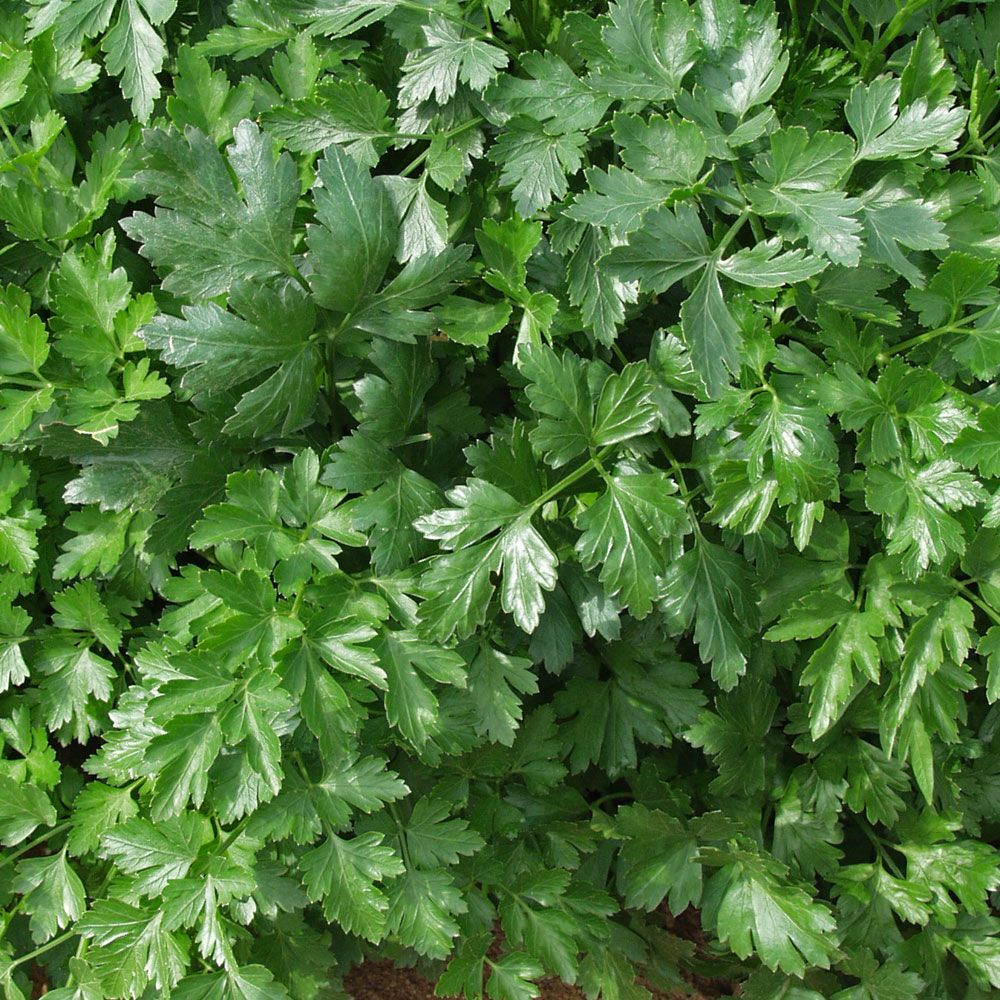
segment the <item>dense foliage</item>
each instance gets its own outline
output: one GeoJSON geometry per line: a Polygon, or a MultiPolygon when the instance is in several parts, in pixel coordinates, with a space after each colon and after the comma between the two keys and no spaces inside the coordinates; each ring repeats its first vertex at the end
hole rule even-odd
{"type": "Polygon", "coordinates": [[[1000,569],[1000,213],[999,6],[939,0],[813,1],[615,0],[572,7],[555,0],[138,0],[12,0],[0,12],[0,844],[0,983],[7,998],[215,1000],[340,997],[340,977],[367,950],[425,965],[443,994],[529,1000],[543,974],[578,983],[590,998],[641,1000],[689,970],[731,977],[747,1000],[975,1000],[1000,990],[1000,923],[990,897],[1000,884],[1000,569]],[[696,907],[710,944],[696,954],[666,917],[696,907]]]}

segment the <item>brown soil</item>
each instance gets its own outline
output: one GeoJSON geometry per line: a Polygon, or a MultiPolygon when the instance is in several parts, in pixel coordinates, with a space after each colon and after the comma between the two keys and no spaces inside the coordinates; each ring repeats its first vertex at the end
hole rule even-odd
{"type": "MultiPolygon", "coordinates": [[[[353,1000],[436,1000],[432,984],[414,970],[400,968],[387,961],[375,961],[369,960],[351,970],[345,979],[345,985],[353,1000]]],[[[584,994],[576,987],[570,986],[553,979],[547,979],[540,982],[541,1000],[585,1000],[584,994]]],[[[667,994],[653,990],[654,1000],[682,1000],[680,993],[667,994]]],[[[709,1000],[705,995],[695,992],[687,996],[684,1000],[709,1000]]]]}
{"type": "MultiPolygon", "coordinates": [[[[345,979],[345,987],[353,1000],[437,1000],[432,983],[414,969],[400,968],[390,961],[369,959],[352,969],[345,979]]],[[[722,979],[712,979],[685,969],[680,972],[688,986],[684,992],[665,992],[654,989],[642,981],[652,994],[652,1000],[717,1000],[738,995],[737,983],[722,979]]],[[[672,934],[694,944],[697,958],[705,958],[707,954],[707,939],[702,929],[699,912],[690,908],[676,918],[662,907],[663,927],[672,934]]],[[[582,990],[549,977],[539,982],[541,1000],[587,1000],[582,990]]],[[[489,954],[496,959],[503,951],[503,934],[498,925],[489,954]]],[[[461,998],[445,998],[445,1000],[461,1000],[461,998]]]]}

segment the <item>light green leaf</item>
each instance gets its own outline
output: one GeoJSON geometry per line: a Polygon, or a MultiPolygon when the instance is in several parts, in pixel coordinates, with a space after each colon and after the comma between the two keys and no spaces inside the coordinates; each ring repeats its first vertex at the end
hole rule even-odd
{"type": "Polygon", "coordinates": [[[16,781],[0,774],[0,841],[6,846],[12,846],[21,842],[41,825],[52,826],[56,823],[56,812],[47,795],[39,788],[34,785],[16,781]]]}
{"type": "Polygon", "coordinates": [[[724,942],[741,958],[755,953],[768,968],[801,977],[807,965],[827,969],[837,950],[835,921],[827,908],[811,898],[804,888],[787,880],[786,874],[778,864],[741,851],[711,877],[706,888],[706,917],[724,942]]]}
{"type": "Polygon", "coordinates": [[[528,219],[538,210],[546,208],[553,200],[562,199],[568,191],[567,175],[576,173],[583,164],[582,151],[586,138],[582,132],[572,132],[564,134],[550,133],[534,120],[524,115],[512,118],[489,151],[489,158],[501,166],[500,181],[501,186],[512,189],[514,204],[521,216],[528,219]]]}
{"type": "Polygon", "coordinates": [[[405,869],[394,851],[382,845],[382,834],[366,833],[348,840],[331,833],[319,846],[303,856],[299,864],[305,886],[312,901],[322,901],[325,918],[335,921],[346,931],[372,941],[380,940],[386,928],[389,900],[376,883],[401,875],[405,869]]]}
{"type": "Polygon", "coordinates": [[[350,155],[336,146],[328,146],[319,165],[317,177],[321,185],[315,192],[317,224],[307,228],[308,257],[312,270],[309,280],[318,304],[328,309],[346,313],[354,309],[380,285],[397,246],[399,227],[390,196],[350,155]]]}
{"type": "Polygon", "coordinates": [[[538,683],[530,660],[506,654],[488,645],[482,645],[469,666],[468,684],[470,697],[475,710],[475,729],[492,740],[508,746],[513,744],[516,731],[522,719],[522,702],[519,695],[538,693],[538,683]]]}
{"type": "Polygon", "coordinates": [[[23,908],[30,916],[30,926],[33,939],[37,942],[44,942],[55,936],[57,932],[80,919],[85,909],[85,890],[80,878],[68,863],[65,850],[49,858],[29,858],[19,861],[13,887],[15,892],[24,894],[23,908]]]}
{"type": "Polygon", "coordinates": [[[576,524],[583,532],[576,545],[581,562],[589,571],[600,566],[600,579],[610,597],[616,597],[637,619],[647,615],[660,591],[658,579],[665,571],[674,546],[669,540],[678,536],[685,521],[685,506],[675,495],[676,487],[671,480],[661,474],[649,472],[631,473],[626,470],[605,479],[606,491],[577,518],[576,524]]]}
{"type": "Polygon", "coordinates": [[[703,661],[712,664],[712,675],[724,690],[732,689],[745,670],[747,650],[744,638],[749,624],[756,620],[746,565],[738,556],[709,541],[699,538],[695,545],[669,568],[663,578],[663,607],[670,619],[683,628],[694,622],[694,637],[703,661]]]}
{"type": "Polygon", "coordinates": [[[918,97],[902,109],[898,106],[901,86],[899,81],[890,77],[881,77],[868,84],[857,84],[851,92],[844,109],[847,120],[858,141],[856,160],[881,160],[912,157],[927,150],[948,152],[954,149],[966,122],[967,113],[963,108],[951,107],[951,100],[929,107],[926,97],[918,97]]]}
{"type": "Polygon", "coordinates": [[[399,91],[400,102],[405,106],[411,106],[433,98],[438,104],[446,104],[454,95],[459,80],[476,91],[483,91],[502,69],[507,65],[508,57],[502,50],[482,40],[462,37],[459,27],[444,17],[432,16],[422,30],[428,46],[409,53],[403,67],[403,73],[399,91]]]}
{"type": "Polygon", "coordinates": [[[164,271],[163,289],[195,299],[209,298],[227,292],[238,280],[256,281],[293,271],[291,256],[291,226],[299,189],[294,163],[286,153],[275,159],[270,138],[249,121],[239,123],[225,161],[209,137],[189,126],[183,134],[155,129],[144,133],[146,165],[140,179],[157,198],[158,209],[155,215],[139,212],[121,222],[129,237],[143,244],[143,254],[164,271]],[[230,168],[240,187],[234,188],[230,168]]]}

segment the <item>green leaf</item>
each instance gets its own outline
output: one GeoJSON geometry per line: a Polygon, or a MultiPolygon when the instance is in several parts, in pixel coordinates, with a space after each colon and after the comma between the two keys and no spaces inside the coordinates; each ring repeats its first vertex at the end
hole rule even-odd
{"type": "Polygon", "coordinates": [[[29,670],[21,646],[31,620],[22,608],[0,605],[0,691],[5,691],[24,682],[29,677],[29,670]]]}
{"type": "Polygon", "coordinates": [[[380,662],[385,669],[388,688],[385,697],[387,721],[398,729],[419,750],[439,729],[438,700],[423,678],[464,688],[466,681],[465,661],[457,653],[427,644],[410,632],[386,630],[381,636],[377,648],[380,662]]]}
{"type": "Polygon", "coordinates": [[[526,115],[563,132],[587,131],[600,123],[610,103],[609,99],[593,88],[589,81],[581,79],[560,56],[552,52],[525,52],[519,61],[520,69],[529,74],[529,80],[508,73],[502,75],[487,95],[491,113],[501,112],[505,116],[526,115]]]}
{"type": "Polygon", "coordinates": [[[936,604],[924,615],[916,620],[905,641],[904,653],[897,676],[882,704],[882,721],[883,745],[890,750],[919,688],[923,686],[928,677],[940,669],[947,654],[953,662],[961,665],[972,645],[973,610],[968,601],[958,596],[936,604]]]}
{"type": "Polygon", "coordinates": [[[559,354],[546,348],[534,347],[523,350],[521,354],[522,372],[530,381],[526,394],[534,410],[542,415],[531,435],[532,443],[545,455],[547,462],[557,469],[584,451],[590,442],[592,433],[592,404],[585,368],[578,356],[568,351],[559,354]]]}
{"type": "Polygon", "coordinates": [[[441,496],[437,487],[417,472],[407,468],[385,447],[369,435],[356,432],[340,442],[323,472],[321,481],[336,488],[365,494],[352,505],[352,524],[367,535],[373,554],[373,562],[379,572],[390,573],[403,568],[412,559],[425,551],[425,543],[414,525],[420,517],[428,514],[441,504],[441,496]]]}
{"type": "Polygon", "coordinates": [[[163,910],[146,911],[122,901],[102,899],[96,902],[77,925],[81,935],[89,941],[88,961],[102,981],[109,994],[139,995],[150,983],[158,990],[169,990],[181,979],[187,966],[188,958],[186,943],[182,937],[165,929],[163,910]]]}
{"type": "Polygon", "coordinates": [[[910,308],[917,312],[923,325],[930,328],[946,324],[950,318],[958,316],[967,305],[976,304],[989,305],[995,303],[995,293],[992,286],[996,279],[997,269],[993,262],[976,258],[964,253],[949,253],[939,266],[925,289],[908,289],[906,296],[910,308]]]}
{"type": "Polygon", "coordinates": [[[68,839],[68,846],[71,853],[76,856],[84,855],[96,850],[104,833],[137,815],[140,809],[132,797],[131,789],[125,788],[115,788],[96,781],[91,781],[81,791],[74,801],[73,826],[68,839]]]}
{"type": "Polygon", "coordinates": [[[705,267],[710,258],[709,244],[696,209],[687,204],[680,204],[673,209],[663,208],[647,214],[640,229],[631,235],[627,245],[613,248],[605,259],[605,263],[623,280],[639,282],[644,291],[663,292],[685,277],[705,267]]]}
{"type": "Polygon", "coordinates": [[[696,668],[680,661],[674,649],[660,637],[637,631],[625,634],[624,641],[612,648],[607,656],[608,680],[572,676],[555,701],[556,712],[563,721],[563,742],[570,750],[570,768],[576,774],[593,765],[598,765],[611,775],[617,776],[637,767],[641,743],[667,748],[697,720],[705,699],[695,686],[696,668]]]}
{"type": "Polygon", "coordinates": [[[392,200],[399,220],[399,243],[395,253],[402,263],[427,254],[438,254],[446,248],[448,239],[448,221],[445,207],[429,195],[424,181],[398,177],[386,177],[383,182],[392,200]]]}
{"type": "Polygon", "coordinates": [[[660,102],[670,100],[676,95],[683,77],[694,63],[699,47],[693,13],[686,4],[667,0],[658,13],[651,0],[618,0],[610,6],[608,23],[603,27],[602,36],[610,57],[600,67],[597,80],[599,86],[613,96],[660,102]]]}
{"type": "Polygon", "coordinates": [[[392,885],[388,928],[404,944],[415,949],[419,954],[438,959],[446,958],[453,951],[453,940],[459,933],[459,927],[453,918],[466,912],[467,907],[451,876],[443,870],[419,871],[410,869],[392,885]]]}
{"type": "Polygon", "coordinates": [[[988,701],[993,702],[1000,698],[1000,626],[991,626],[982,637],[977,646],[977,652],[986,659],[988,676],[986,687],[988,701]]]}
{"type": "Polygon", "coordinates": [[[733,5],[728,8],[725,43],[721,45],[711,36],[718,30],[712,23],[714,11],[707,7],[702,28],[711,56],[700,70],[700,78],[714,109],[741,118],[751,109],[770,100],[780,85],[789,63],[789,55],[783,48],[776,15],[763,7],[739,7],[733,5]]]}
{"type": "Polygon", "coordinates": [[[385,760],[373,757],[341,761],[335,767],[328,767],[318,781],[306,780],[306,776],[286,776],[283,792],[274,800],[271,815],[281,813],[283,818],[292,811],[297,819],[292,834],[296,842],[311,843],[318,839],[324,823],[338,830],[350,827],[355,809],[369,815],[387,804],[403,798],[409,790],[396,773],[387,769],[385,760]]]}
{"type": "Polygon", "coordinates": [[[884,516],[883,522],[889,542],[887,552],[901,555],[906,575],[913,579],[933,564],[942,563],[950,553],[961,555],[965,548],[965,539],[959,521],[949,513],[986,500],[986,493],[970,474],[960,470],[956,462],[940,459],[920,469],[907,462],[902,464],[898,472],[879,467],[869,469],[866,480],[866,499],[872,510],[884,516]]]}
{"type": "Polygon", "coordinates": [[[538,986],[533,982],[544,974],[543,967],[526,954],[516,952],[505,954],[498,961],[487,960],[491,970],[490,977],[487,983],[487,993],[494,1000],[532,1000],[540,995],[538,986]]]}
{"type": "Polygon", "coordinates": [[[622,148],[620,154],[624,163],[641,178],[651,181],[662,181],[678,187],[687,187],[695,184],[702,172],[707,153],[707,145],[704,135],[696,124],[688,120],[653,115],[647,118],[619,113],[615,115],[613,122],[615,143],[622,148]]]}
{"type": "Polygon", "coordinates": [[[49,353],[49,347],[46,329],[40,318],[31,312],[31,296],[11,284],[0,290],[0,375],[15,375],[23,373],[33,373],[37,376],[49,353]]]}
{"type": "Polygon", "coordinates": [[[821,968],[828,967],[837,950],[835,932],[836,924],[828,910],[811,898],[804,888],[788,880],[781,866],[746,852],[733,853],[720,852],[721,869],[709,879],[705,892],[707,916],[722,940],[741,958],[756,953],[767,968],[801,976],[807,964],[821,968]]]}
{"type": "Polygon", "coordinates": [[[724,690],[732,689],[745,670],[747,653],[746,630],[756,618],[745,564],[739,557],[715,544],[699,538],[695,545],[669,568],[663,578],[663,608],[670,619],[683,629],[694,623],[694,637],[703,661],[711,664],[713,676],[724,690]]]}
{"type": "Polygon", "coordinates": [[[550,133],[527,115],[512,118],[490,150],[490,159],[501,166],[500,185],[511,190],[515,207],[521,216],[529,218],[552,203],[554,199],[562,199],[568,191],[567,175],[576,173],[583,165],[582,153],[585,137],[582,132],[550,133]]]}
{"type": "Polygon", "coordinates": [[[425,869],[458,863],[459,857],[473,855],[484,846],[484,841],[474,830],[470,830],[468,822],[464,819],[450,818],[453,806],[447,800],[425,796],[416,802],[406,826],[406,839],[410,860],[419,868],[425,869]]]}
{"type": "Polygon", "coordinates": [[[41,686],[41,706],[47,724],[52,727],[70,726],[75,738],[85,740],[100,727],[95,702],[110,701],[115,673],[111,663],[97,654],[88,646],[52,645],[46,648],[39,666],[45,678],[41,686]]]}
{"type": "Polygon", "coordinates": [[[27,858],[18,863],[13,890],[24,895],[23,908],[30,916],[30,926],[33,939],[37,942],[45,942],[54,936],[57,932],[80,919],[85,910],[85,893],[83,883],[69,864],[64,851],[50,858],[27,858]]]}
{"type": "Polygon", "coordinates": [[[865,238],[873,259],[887,265],[907,279],[911,284],[920,287],[924,282],[922,271],[903,253],[904,249],[919,251],[944,249],[947,245],[947,237],[931,203],[911,196],[905,189],[885,181],[872,189],[862,200],[862,215],[865,238]]]}
{"type": "Polygon", "coordinates": [[[484,969],[487,951],[491,943],[491,936],[488,932],[475,935],[465,935],[456,948],[445,970],[440,977],[435,988],[435,995],[440,996],[462,995],[472,1000],[481,1000],[483,992],[484,969]]]}
{"type": "Polygon", "coordinates": [[[178,128],[192,126],[213,137],[218,145],[228,140],[238,122],[249,117],[252,109],[252,88],[247,80],[232,88],[225,73],[220,70],[213,71],[208,60],[189,47],[183,47],[176,53],[179,73],[174,79],[174,93],[167,98],[166,105],[171,119],[178,128]]]}
{"type": "Polygon", "coordinates": [[[794,221],[813,252],[828,257],[833,263],[856,267],[860,260],[860,224],[856,217],[862,203],[836,189],[849,172],[852,164],[853,145],[846,135],[823,132],[811,135],[803,128],[791,128],[775,132],[770,138],[770,150],[754,161],[762,181],[750,189],[752,208],[765,216],[786,215],[794,221]]]}
{"type": "Polygon", "coordinates": [[[239,286],[233,289],[230,299],[234,313],[213,304],[184,306],[182,318],[160,315],[141,332],[147,346],[162,353],[164,360],[187,370],[180,385],[205,402],[221,390],[235,387],[267,372],[273,373],[241,398],[224,428],[231,434],[261,434],[278,424],[286,431],[299,426],[309,412],[318,386],[319,351],[309,338],[316,320],[312,303],[290,282],[278,288],[239,286]],[[271,323],[279,316],[280,334],[276,336],[271,323]]]}
{"type": "Polygon", "coordinates": [[[121,78],[122,94],[130,100],[133,112],[140,121],[146,122],[152,113],[154,101],[159,97],[161,90],[156,74],[161,71],[167,52],[166,47],[154,28],[172,15],[176,6],[176,0],[122,0],[117,19],[105,36],[102,47],[107,56],[106,65],[110,73],[121,78]]]}
{"type": "Polygon", "coordinates": [[[660,592],[658,580],[665,572],[673,546],[670,541],[678,536],[686,518],[684,504],[674,495],[676,488],[672,481],[661,475],[649,472],[630,473],[626,472],[605,478],[606,491],[578,517],[576,524],[583,531],[575,546],[584,569],[600,568],[600,578],[609,597],[617,597],[637,619],[647,615],[660,592]]]}
{"type": "Polygon", "coordinates": [[[479,39],[463,38],[458,27],[444,17],[432,16],[423,30],[427,46],[409,53],[405,62],[399,92],[400,101],[406,107],[431,99],[445,105],[453,96],[459,81],[477,91],[483,91],[502,69],[507,65],[508,57],[502,50],[479,39]]]}
{"type": "Polygon", "coordinates": [[[507,324],[511,314],[511,306],[504,302],[484,303],[458,296],[449,296],[434,312],[440,326],[441,332],[451,340],[464,345],[475,347],[485,347],[491,336],[504,328],[507,324]]]}
{"type": "Polygon", "coordinates": [[[13,846],[24,840],[41,825],[52,826],[56,823],[56,812],[47,795],[39,788],[34,785],[16,781],[0,774],[0,842],[7,846],[13,846]]]}
{"type": "Polygon", "coordinates": [[[762,744],[771,726],[778,703],[773,689],[751,677],[743,681],[737,689],[717,696],[715,700],[716,712],[703,711],[685,736],[692,745],[702,748],[716,759],[719,773],[713,781],[713,790],[746,795],[764,789],[767,781],[767,758],[762,744]]]}
{"type": "Polygon", "coordinates": [[[729,383],[729,374],[738,371],[740,345],[739,328],[725,301],[715,266],[707,266],[689,296],[685,300],[681,308],[682,333],[695,367],[710,398],[718,398],[729,383]]]}
{"type": "Polygon", "coordinates": [[[391,130],[391,124],[387,116],[389,103],[380,90],[361,80],[343,79],[323,79],[313,96],[276,106],[265,113],[263,120],[268,130],[295,152],[319,152],[334,144],[343,146],[345,150],[365,165],[372,165],[376,156],[372,141],[391,130]]]}
{"type": "Polygon", "coordinates": [[[257,282],[273,276],[293,273],[291,254],[291,228],[298,189],[294,165],[287,153],[274,158],[270,139],[249,121],[242,121],[234,131],[234,141],[224,160],[209,137],[190,127],[182,134],[153,129],[143,134],[147,165],[141,175],[142,183],[156,196],[158,208],[153,216],[140,211],[121,223],[129,236],[142,244],[143,254],[164,271],[163,289],[194,299],[209,298],[228,291],[238,280],[257,282]],[[240,187],[234,188],[233,175],[240,187]]]}
{"type": "Polygon", "coordinates": [[[602,385],[595,412],[592,444],[600,448],[622,442],[649,432],[657,426],[658,411],[652,396],[652,387],[647,366],[641,363],[634,363],[626,366],[619,372],[611,374],[602,385]]]}
{"type": "Polygon", "coordinates": [[[494,741],[511,746],[522,717],[522,703],[519,695],[535,694],[538,689],[537,679],[531,669],[531,661],[522,657],[510,656],[488,645],[482,645],[470,664],[468,679],[469,695],[475,711],[475,730],[494,741]]]}
{"type": "Polygon", "coordinates": [[[233,965],[230,971],[189,976],[182,981],[173,995],[180,1000],[269,1000],[288,1000],[289,994],[283,985],[275,980],[271,972],[263,966],[251,965],[240,967],[233,965]]]}
{"type": "Polygon", "coordinates": [[[719,261],[718,269],[729,278],[745,285],[761,288],[771,288],[806,280],[824,269],[826,263],[799,250],[780,253],[780,241],[771,240],[751,248],[744,248],[728,258],[719,261]]]}
{"type": "Polygon", "coordinates": [[[1000,475],[1000,407],[986,407],[979,411],[976,425],[963,428],[954,442],[950,451],[951,456],[968,468],[977,468],[982,476],[992,478],[1000,475]]]}
{"type": "Polygon", "coordinates": [[[952,107],[950,99],[929,107],[926,97],[918,97],[904,107],[899,107],[901,83],[890,77],[882,77],[867,85],[859,84],[854,87],[845,106],[845,116],[858,141],[856,160],[881,160],[912,157],[926,150],[949,152],[954,149],[966,122],[967,112],[961,108],[952,107]]]}
{"type": "Polygon", "coordinates": [[[370,940],[378,940],[386,927],[389,899],[376,884],[404,873],[403,865],[393,850],[382,845],[382,835],[369,832],[349,840],[330,833],[320,845],[301,858],[300,865],[304,884],[312,901],[323,901],[323,910],[327,919],[335,921],[346,931],[370,940]]]}
{"type": "Polygon", "coordinates": [[[922,993],[925,983],[916,973],[904,971],[900,965],[894,962],[889,962],[870,971],[866,970],[857,986],[842,990],[834,995],[837,1000],[916,1000],[922,993]]]}
{"type": "Polygon", "coordinates": [[[818,739],[838,721],[854,690],[857,674],[873,683],[879,683],[880,654],[875,640],[884,634],[885,624],[875,612],[855,610],[848,601],[835,599],[830,595],[811,594],[806,601],[792,608],[779,624],[768,630],[764,637],[773,640],[817,638],[832,627],[828,637],[811,653],[800,680],[810,688],[810,730],[814,739],[818,739]]]}
{"type": "Polygon", "coordinates": [[[625,235],[636,229],[641,223],[646,213],[658,207],[669,198],[672,188],[662,183],[653,181],[611,165],[606,172],[592,169],[587,171],[588,190],[576,196],[567,213],[568,217],[595,226],[608,227],[619,235],[625,235]]]}
{"type": "MultiPolygon", "coordinates": [[[[524,632],[533,632],[545,607],[543,592],[555,588],[557,560],[545,540],[531,523],[533,508],[524,509],[513,497],[486,481],[473,479],[447,493],[447,498],[455,507],[438,510],[419,519],[416,526],[427,537],[440,541],[445,548],[455,550],[455,555],[437,558],[425,578],[425,585],[434,596],[422,606],[421,616],[430,622],[453,593],[462,566],[467,561],[461,557],[462,550],[476,553],[482,564],[503,577],[501,604],[524,632]]],[[[459,593],[463,606],[468,605],[470,614],[483,613],[494,588],[488,578],[466,580],[459,593]]]]}
{"type": "Polygon", "coordinates": [[[159,821],[155,826],[144,818],[134,818],[101,835],[101,856],[112,860],[123,873],[133,876],[131,883],[135,892],[151,897],[158,896],[172,879],[185,878],[195,861],[201,844],[207,839],[206,820],[196,814],[185,812],[174,818],[159,821]]]}
{"type": "Polygon", "coordinates": [[[620,808],[615,818],[615,835],[626,841],[620,851],[617,872],[617,885],[628,906],[650,911],[656,909],[668,896],[671,913],[680,914],[690,905],[698,906],[702,891],[702,872],[697,860],[698,842],[675,817],[638,805],[620,808]]]}
{"type": "Polygon", "coordinates": [[[151,741],[146,765],[151,772],[157,774],[156,785],[151,812],[156,820],[179,815],[190,801],[196,808],[202,804],[208,790],[208,771],[216,759],[222,747],[223,735],[218,719],[212,715],[191,715],[173,719],[166,733],[151,741]]]}
{"type": "Polygon", "coordinates": [[[787,495],[806,500],[827,500],[833,495],[837,473],[837,447],[826,420],[813,408],[786,403],[776,394],[769,394],[760,409],[760,422],[747,439],[748,467],[752,477],[759,478],[770,470],[787,495]]]}
{"type": "Polygon", "coordinates": [[[335,146],[329,146],[320,162],[317,177],[322,186],[316,192],[316,224],[307,229],[307,239],[312,270],[309,280],[317,303],[325,308],[346,313],[354,309],[380,285],[396,247],[398,225],[391,198],[350,155],[335,146]]]}
{"type": "Polygon", "coordinates": [[[898,849],[907,859],[906,874],[908,880],[931,894],[931,905],[937,916],[947,926],[953,923],[960,904],[962,912],[970,914],[984,914],[988,913],[987,894],[998,885],[997,864],[997,852],[986,844],[970,840],[954,840],[950,834],[946,843],[902,843],[898,849]]]}

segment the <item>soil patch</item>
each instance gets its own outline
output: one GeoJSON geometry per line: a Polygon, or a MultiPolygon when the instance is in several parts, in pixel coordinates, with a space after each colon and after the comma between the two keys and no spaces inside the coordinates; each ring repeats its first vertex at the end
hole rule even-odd
{"type": "MultiPolygon", "coordinates": [[[[431,983],[414,970],[397,967],[392,962],[368,960],[352,969],[345,979],[346,989],[354,1000],[437,1000],[431,983]]],[[[546,979],[539,983],[541,992],[540,1000],[586,1000],[585,995],[577,987],[569,986],[554,979],[546,979]]],[[[692,993],[683,999],[682,994],[653,991],[654,1000],[709,1000],[704,994],[692,993]]]]}

